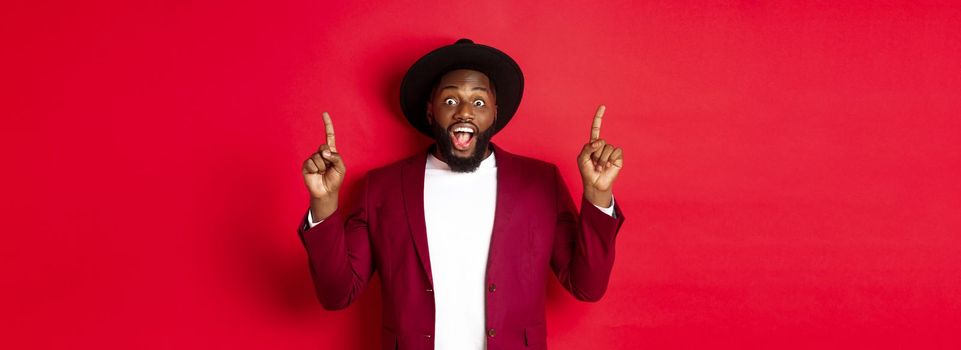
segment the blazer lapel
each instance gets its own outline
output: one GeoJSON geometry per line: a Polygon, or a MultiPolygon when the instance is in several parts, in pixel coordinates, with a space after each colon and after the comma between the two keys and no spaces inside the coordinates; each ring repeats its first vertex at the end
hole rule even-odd
{"type": "Polygon", "coordinates": [[[493,262],[503,260],[495,258],[496,255],[502,252],[507,248],[506,244],[510,241],[508,235],[513,216],[516,211],[516,196],[522,192],[521,183],[518,178],[518,174],[514,162],[514,156],[501,148],[491,144],[494,150],[496,158],[497,174],[497,187],[495,216],[490,245],[487,267],[487,272],[491,271],[493,262]]]}
{"type": "MultiPolygon", "coordinates": [[[[423,153],[408,160],[402,169],[402,188],[410,233],[423,268],[432,287],[433,283],[427,238],[424,208],[424,183],[426,160],[427,155],[423,153]]],[[[514,167],[514,156],[493,144],[490,144],[496,154],[497,174],[497,188],[495,216],[487,266],[487,270],[491,271],[491,262],[498,261],[493,256],[504,250],[505,246],[509,240],[505,241],[515,211],[515,196],[522,191],[517,171],[514,167]]]]}
{"type": "Polygon", "coordinates": [[[424,209],[424,186],[426,159],[426,154],[420,152],[420,154],[408,160],[404,166],[402,172],[402,189],[408,221],[410,233],[423,268],[426,274],[432,288],[433,284],[427,239],[424,209]]]}

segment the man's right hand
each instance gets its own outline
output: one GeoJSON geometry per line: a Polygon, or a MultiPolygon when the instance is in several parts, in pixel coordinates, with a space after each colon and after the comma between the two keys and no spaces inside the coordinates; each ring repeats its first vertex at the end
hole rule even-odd
{"type": "Polygon", "coordinates": [[[335,146],[335,138],[333,125],[328,113],[324,111],[323,116],[326,133],[326,143],[321,145],[317,151],[304,161],[302,170],[305,183],[310,195],[310,202],[312,218],[315,222],[328,218],[338,207],[338,193],[345,177],[345,165],[335,146]]]}

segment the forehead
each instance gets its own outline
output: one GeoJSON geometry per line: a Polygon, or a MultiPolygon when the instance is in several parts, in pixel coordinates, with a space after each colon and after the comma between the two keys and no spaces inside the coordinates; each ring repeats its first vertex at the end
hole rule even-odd
{"type": "Polygon", "coordinates": [[[443,89],[451,86],[456,87],[478,86],[479,87],[490,88],[490,81],[487,75],[478,71],[466,69],[457,69],[444,74],[438,82],[437,88],[443,89]]]}

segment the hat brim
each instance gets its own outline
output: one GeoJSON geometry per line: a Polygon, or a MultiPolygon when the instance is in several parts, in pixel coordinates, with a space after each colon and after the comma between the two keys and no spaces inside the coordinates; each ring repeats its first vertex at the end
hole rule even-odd
{"type": "Polygon", "coordinates": [[[439,48],[422,57],[410,67],[401,84],[400,95],[401,108],[409,123],[420,132],[430,137],[432,133],[427,120],[427,106],[433,86],[445,73],[459,69],[472,69],[486,74],[494,86],[496,95],[497,117],[493,126],[495,134],[505,127],[518,109],[523,92],[524,78],[519,66],[511,57],[492,47],[476,44],[462,39],[457,43],[439,48]]]}

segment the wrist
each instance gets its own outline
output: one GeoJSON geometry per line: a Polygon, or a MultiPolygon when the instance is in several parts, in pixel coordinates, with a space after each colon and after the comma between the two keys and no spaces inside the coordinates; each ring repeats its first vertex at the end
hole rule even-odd
{"type": "Polygon", "coordinates": [[[612,204],[612,198],[613,198],[611,190],[604,191],[600,191],[595,189],[589,188],[585,188],[584,193],[585,199],[594,205],[599,207],[606,208],[610,207],[612,204]]]}
{"type": "Polygon", "coordinates": [[[332,198],[319,198],[311,197],[310,202],[310,210],[313,220],[316,222],[327,219],[338,208],[337,196],[333,194],[332,198]]]}

